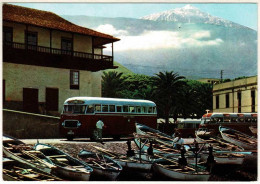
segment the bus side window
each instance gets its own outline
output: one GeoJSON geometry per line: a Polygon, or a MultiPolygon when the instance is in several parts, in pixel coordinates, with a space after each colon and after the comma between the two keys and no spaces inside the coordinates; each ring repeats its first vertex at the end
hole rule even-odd
{"type": "Polygon", "coordinates": [[[218,123],[217,122],[217,118],[211,118],[209,123],[212,124],[218,123]]]}
{"type": "Polygon", "coordinates": [[[129,106],[129,112],[134,113],[135,113],[135,107],[133,106],[129,106]]]}
{"type": "Polygon", "coordinates": [[[157,112],[157,111],[156,107],[153,107],[153,113],[156,114],[157,112]]]}
{"type": "Polygon", "coordinates": [[[143,113],[147,113],[147,107],[142,107],[142,111],[143,113]]]}
{"type": "Polygon", "coordinates": [[[223,123],[223,118],[218,118],[218,123],[223,123]]]}
{"type": "Polygon", "coordinates": [[[244,118],[240,118],[239,116],[238,121],[238,123],[243,123],[244,122],[244,118]]]}
{"type": "Polygon", "coordinates": [[[152,107],[148,107],[148,113],[152,113],[152,107]]]}
{"type": "Polygon", "coordinates": [[[237,118],[231,118],[231,122],[233,123],[237,123],[237,118]]]}
{"type": "Polygon", "coordinates": [[[251,118],[245,118],[245,122],[247,123],[251,123],[251,118]]]}
{"type": "Polygon", "coordinates": [[[102,112],[108,112],[108,105],[102,105],[102,112]]]}
{"type": "Polygon", "coordinates": [[[230,118],[228,117],[224,117],[224,123],[230,123],[230,118]]]}
{"type": "Polygon", "coordinates": [[[123,108],[123,112],[129,112],[129,110],[128,106],[124,105],[123,108]]]}
{"type": "Polygon", "coordinates": [[[141,113],[141,107],[139,106],[136,107],[136,112],[139,113],[141,113]]]}
{"type": "Polygon", "coordinates": [[[101,105],[95,105],[95,112],[101,112],[101,105]]]}
{"type": "Polygon", "coordinates": [[[118,112],[122,112],[122,106],[116,106],[116,111],[118,112]]]}
{"type": "Polygon", "coordinates": [[[94,106],[92,105],[88,105],[86,113],[94,113],[94,106]]]}
{"type": "Polygon", "coordinates": [[[252,123],[256,123],[257,122],[257,118],[253,117],[252,119],[252,123]]]}
{"type": "Polygon", "coordinates": [[[115,105],[109,105],[109,112],[115,112],[115,105]]]}

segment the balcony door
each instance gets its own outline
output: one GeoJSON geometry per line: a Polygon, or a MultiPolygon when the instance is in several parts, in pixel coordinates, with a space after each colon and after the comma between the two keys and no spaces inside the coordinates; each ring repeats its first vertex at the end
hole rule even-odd
{"type": "Polygon", "coordinates": [[[71,55],[72,53],[72,47],[73,47],[72,43],[72,39],[70,38],[62,38],[61,41],[61,46],[62,54],[71,55]]]}
{"type": "Polygon", "coordinates": [[[27,48],[30,50],[37,50],[38,40],[38,36],[37,32],[28,32],[30,31],[26,32],[26,38],[25,36],[26,40],[27,48]]]}

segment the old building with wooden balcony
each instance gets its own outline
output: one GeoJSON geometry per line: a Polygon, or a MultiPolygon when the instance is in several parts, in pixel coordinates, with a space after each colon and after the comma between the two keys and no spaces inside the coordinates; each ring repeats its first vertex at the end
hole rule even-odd
{"type": "Polygon", "coordinates": [[[58,114],[62,109],[62,105],[65,99],[74,96],[101,96],[101,80],[102,70],[114,68],[113,61],[113,43],[120,40],[118,38],[76,25],[66,20],[51,12],[44,11],[7,4],[3,4],[3,96],[4,108],[8,108],[30,112],[39,113],[58,114]],[[111,55],[104,55],[103,50],[106,44],[111,44],[111,55]]]}

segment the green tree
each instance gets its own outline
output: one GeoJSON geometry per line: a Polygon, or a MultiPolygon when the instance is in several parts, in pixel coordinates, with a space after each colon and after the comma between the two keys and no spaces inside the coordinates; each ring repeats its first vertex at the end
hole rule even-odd
{"type": "Polygon", "coordinates": [[[124,83],[125,79],[122,76],[123,73],[119,73],[114,71],[110,71],[108,72],[103,72],[102,79],[102,96],[105,97],[113,97],[117,98],[118,97],[122,97],[122,91],[124,87],[124,83]]]}
{"type": "Polygon", "coordinates": [[[133,74],[135,75],[130,75],[124,76],[125,80],[124,86],[125,86],[123,91],[122,92],[122,93],[125,98],[144,99],[151,99],[152,92],[152,88],[151,84],[152,78],[149,76],[137,74],[133,74]]]}
{"type": "Polygon", "coordinates": [[[153,85],[154,91],[153,89],[154,96],[154,100],[156,103],[158,107],[158,112],[163,114],[162,115],[165,119],[166,124],[170,123],[169,122],[169,119],[170,113],[174,113],[176,110],[177,102],[176,104],[179,95],[179,91],[185,84],[186,83],[182,80],[186,78],[183,76],[179,76],[179,74],[177,73],[172,72],[174,71],[168,72],[163,72],[165,73],[160,72],[154,77],[153,78],[153,85]]]}

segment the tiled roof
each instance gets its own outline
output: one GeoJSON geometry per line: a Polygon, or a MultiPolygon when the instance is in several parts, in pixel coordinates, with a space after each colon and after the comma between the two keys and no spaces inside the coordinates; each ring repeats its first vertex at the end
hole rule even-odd
{"type": "Polygon", "coordinates": [[[47,28],[76,33],[87,35],[104,38],[105,40],[109,39],[108,43],[114,42],[119,40],[121,40],[110,35],[102,33],[83,27],[74,24],[51,12],[38,10],[14,5],[7,4],[3,4],[3,20],[7,21],[11,21],[21,23],[38,26],[47,28]]]}

